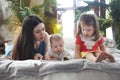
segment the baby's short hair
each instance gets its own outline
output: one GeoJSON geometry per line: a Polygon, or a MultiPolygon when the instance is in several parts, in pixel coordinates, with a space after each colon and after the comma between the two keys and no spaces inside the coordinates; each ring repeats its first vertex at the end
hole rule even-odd
{"type": "Polygon", "coordinates": [[[63,40],[62,36],[61,36],[57,34],[52,34],[50,37],[50,44],[52,44],[52,41],[58,41],[63,40]]]}

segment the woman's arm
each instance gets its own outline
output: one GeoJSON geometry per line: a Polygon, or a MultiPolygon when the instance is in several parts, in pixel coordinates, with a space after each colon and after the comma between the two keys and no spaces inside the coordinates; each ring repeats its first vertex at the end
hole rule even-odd
{"type": "Polygon", "coordinates": [[[49,40],[49,35],[46,31],[45,34],[45,41],[46,45],[45,52],[45,57],[44,55],[45,59],[46,60],[51,60],[51,56],[49,54],[50,43],[49,40]]]}
{"type": "Polygon", "coordinates": [[[45,42],[46,44],[45,53],[46,55],[46,53],[50,47],[49,36],[47,32],[45,32],[45,42]]]}

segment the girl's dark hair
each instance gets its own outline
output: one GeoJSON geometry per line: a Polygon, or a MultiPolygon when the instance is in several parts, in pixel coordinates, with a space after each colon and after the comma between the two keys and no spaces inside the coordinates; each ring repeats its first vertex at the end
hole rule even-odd
{"type": "Polygon", "coordinates": [[[96,15],[91,13],[92,14],[88,13],[84,13],[80,16],[79,20],[78,25],[77,29],[78,27],[77,31],[77,35],[76,36],[80,35],[82,33],[81,28],[81,23],[80,25],[81,22],[87,25],[92,25],[93,26],[95,30],[93,36],[95,36],[95,39],[92,39],[95,41],[99,39],[100,38],[99,25],[98,20],[96,15]]]}
{"type": "Polygon", "coordinates": [[[34,15],[30,15],[30,16],[25,17],[22,24],[22,28],[20,33],[17,39],[15,45],[14,43],[14,47],[12,51],[12,59],[16,60],[20,60],[33,59],[34,54],[35,56],[34,49],[34,41],[33,30],[39,23],[43,23],[43,22],[38,16],[34,15]]]}

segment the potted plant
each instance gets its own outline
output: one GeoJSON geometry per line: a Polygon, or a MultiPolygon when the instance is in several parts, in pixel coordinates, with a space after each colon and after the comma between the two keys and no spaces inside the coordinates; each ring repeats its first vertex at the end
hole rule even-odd
{"type": "MultiPolygon", "coordinates": [[[[46,31],[50,34],[57,33],[56,31],[55,33],[56,29],[55,31],[53,30],[57,23],[57,17],[56,15],[57,11],[55,11],[56,4],[56,0],[44,0],[44,2],[40,5],[38,5],[31,7],[33,5],[30,5],[30,1],[32,0],[6,0],[12,3],[11,4],[9,8],[12,9],[13,13],[14,13],[13,17],[15,18],[11,20],[13,24],[11,24],[11,25],[13,29],[11,30],[14,30],[16,28],[20,28],[21,26],[22,20],[23,22],[24,17],[32,14],[36,14],[40,16],[43,20],[45,24],[46,28],[46,31]]],[[[40,2],[40,0],[37,1],[40,2]]]]}
{"type": "Polygon", "coordinates": [[[120,49],[120,0],[111,0],[109,7],[110,11],[109,9],[110,13],[110,14],[112,18],[112,24],[113,38],[114,38],[117,45],[117,48],[120,49]]]}

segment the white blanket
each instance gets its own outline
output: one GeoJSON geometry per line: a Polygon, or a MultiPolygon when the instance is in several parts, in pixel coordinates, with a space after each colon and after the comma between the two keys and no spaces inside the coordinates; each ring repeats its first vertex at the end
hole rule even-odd
{"type": "Polygon", "coordinates": [[[107,73],[118,74],[119,76],[120,72],[120,56],[119,52],[114,52],[116,53],[112,54],[115,58],[116,62],[115,63],[111,63],[104,61],[96,63],[88,61],[89,60],[81,59],[74,59],[66,61],[47,61],[41,60],[43,61],[39,60],[25,60],[21,61],[17,60],[15,61],[11,60],[7,60],[1,59],[0,62],[0,80],[12,80],[14,79],[22,76],[23,78],[26,75],[30,76],[34,76],[33,78],[35,77],[40,79],[37,80],[43,80],[43,76],[45,75],[49,75],[51,73],[62,73],[66,72],[64,73],[72,72],[70,73],[75,72],[81,72],[81,71],[89,69],[94,70],[102,71],[107,73]]]}
{"type": "Polygon", "coordinates": [[[37,76],[41,76],[42,79],[42,76],[52,73],[65,72],[79,72],[86,69],[94,69],[107,72],[110,73],[116,74],[120,74],[120,64],[119,62],[113,63],[109,63],[104,61],[102,62],[94,63],[86,60],[80,59],[82,60],[78,59],[72,59],[74,60],[65,61],[59,62],[61,61],[46,61],[32,60],[16,61],[4,60],[0,61],[0,79],[3,80],[7,80],[7,79],[11,80],[15,77],[18,77],[22,75],[37,76]]]}

